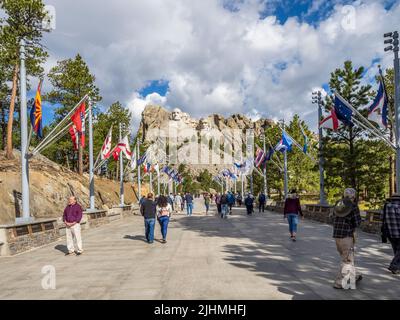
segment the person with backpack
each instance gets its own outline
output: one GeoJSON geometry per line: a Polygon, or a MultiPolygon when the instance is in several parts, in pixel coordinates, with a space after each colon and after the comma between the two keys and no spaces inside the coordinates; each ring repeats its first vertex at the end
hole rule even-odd
{"type": "Polygon", "coordinates": [[[162,244],[168,242],[166,241],[168,225],[171,215],[172,211],[173,211],[172,207],[168,201],[167,197],[163,196],[161,196],[158,202],[156,209],[157,214],[157,218],[161,228],[162,240],[161,239],[162,244]]]}
{"type": "Polygon", "coordinates": [[[253,213],[254,207],[253,209],[254,200],[253,195],[252,197],[251,193],[248,193],[247,197],[245,199],[244,203],[246,207],[247,211],[247,215],[251,215],[253,213]]]}
{"type": "Polygon", "coordinates": [[[337,250],[341,258],[341,265],[333,286],[336,289],[343,289],[343,281],[348,271],[351,270],[351,273],[355,275],[355,281],[358,281],[362,279],[362,275],[358,273],[354,265],[354,256],[355,234],[356,229],[361,223],[361,219],[360,212],[356,198],[356,191],[352,188],[348,188],[344,190],[343,198],[336,203],[333,212],[334,216],[333,221],[333,238],[335,239],[337,250]]]}
{"type": "Polygon", "coordinates": [[[221,206],[221,218],[227,218],[228,212],[228,201],[227,194],[225,193],[223,194],[222,195],[220,200],[221,206]]]}
{"type": "Polygon", "coordinates": [[[394,274],[400,274],[400,194],[393,194],[392,197],[387,200],[384,206],[382,220],[382,242],[386,244],[388,239],[392,247],[394,253],[394,257],[392,260],[388,269],[390,271],[394,274]]]}
{"type": "Polygon", "coordinates": [[[185,200],[187,211],[187,216],[191,216],[192,215],[193,207],[193,197],[191,193],[187,192],[185,196],[185,200]]]}
{"type": "Polygon", "coordinates": [[[297,227],[298,223],[298,219],[299,215],[303,218],[304,217],[302,211],[300,202],[299,198],[295,189],[292,189],[288,195],[288,196],[285,201],[284,210],[284,219],[288,220],[290,236],[290,239],[295,242],[296,240],[297,227]]]}
{"type": "Polygon", "coordinates": [[[237,193],[236,198],[237,203],[240,208],[242,204],[242,195],[239,193],[237,193]]]}
{"type": "Polygon", "coordinates": [[[261,209],[263,213],[265,211],[266,197],[266,196],[262,191],[259,195],[258,199],[259,205],[259,212],[261,212],[261,209]]]}
{"type": "Polygon", "coordinates": [[[227,200],[229,208],[229,214],[232,214],[232,208],[235,203],[235,197],[232,192],[229,191],[227,195],[227,200]]]}

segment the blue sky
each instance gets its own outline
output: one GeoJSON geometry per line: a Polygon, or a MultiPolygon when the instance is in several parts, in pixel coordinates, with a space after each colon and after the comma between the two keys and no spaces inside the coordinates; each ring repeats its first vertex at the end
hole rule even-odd
{"type": "MultiPolygon", "coordinates": [[[[134,125],[138,125],[143,108],[149,103],[160,104],[170,109],[177,107],[197,118],[216,113],[226,116],[236,113],[259,115],[273,119],[291,118],[295,113],[303,115],[305,121],[315,128],[316,112],[310,102],[311,92],[319,88],[327,89],[326,84],[333,69],[342,67],[345,60],[351,59],[356,67],[363,65],[366,69],[365,80],[372,81],[379,62],[384,68],[391,65],[393,57],[383,51],[383,33],[394,30],[400,20],[400,0],[360,0],[356,1],[336,0],[279,0],[206,0],[198,1],[176,0],[121,0],[114,2],[103,0],[85,0],[80,2],[79,8],[70,1],[60,0],[44,0],[47,4],[55,6],[57,16],[57,27],[55,31],[45,36],[45,45],[49,50],[50,58],[45,66],[48,71],[57,61],[73,57],[80,52],[95,77],[103,99],[99,106],[102,111],[117,100],[132,111],[134,125]],[[342,22],[346,17],[342,6],[351,4],[356,13],[356,24],[352,30],[345,29],[342,22]],[[112,24],[104,25],[104,19],[108,19],[112,24]]],[[[45,125],[52,117],[53,107],[44,102],[43,113],[45,125]]],[[[35,79],[31,79],[32,88],[36,86],[35,79]]],[[[45,90],[50,85],[45,81],[45,90]]]]}

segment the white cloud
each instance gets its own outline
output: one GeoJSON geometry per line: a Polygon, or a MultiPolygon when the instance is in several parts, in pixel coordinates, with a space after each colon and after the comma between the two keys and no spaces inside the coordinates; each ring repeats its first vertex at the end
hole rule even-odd
{"type": "MultiPolygon", "coordinates": [[[[214,112],[226,115],[240,112],[288,120],[295,112],[303,115],[312,127],[316,127],[316,108],[311,103],[310,94],[312,89],[328,82],[330,73],[347,59],[352,59],[355,65],[369,66],[373,58],[383,58],[382,67],[391,66],[392,54],[383,52],[383,33],[395,29],[400,18],[399,3],[386,12],[381,2],[367,1],[355,3],[355,28],[351,30],[342,28],[344,16],[341,5],[337,5],[328,18],[314,26],[300,22],[295,18],[290,18],[282,26],[273,15],[260,21],[258,13],[263,4],[257,0],[229,1],[241,10],[234,12],[224,9],[221,0],[188,1],[184,0],[143,0],[110,2],[105,0],[83,0],[78,5],[71,1],[49,0],[45,2],[54,5],[57,11],[57,30],[45,38],[53,61],[71,57],[80,52],[95,74],[106,106],[117,100],[124,102],[134,112],[134,117],[139,116],[146,103],[153,102],[179,108],[197,117],[214,112]],[[137,92],[151,80],[164,79],[170,82],[167,97],[153,96],[141,97],[137,92]]],[[[320,2],[316,0],[314,9],[318,8],[320,2]]],[[[367,74],[370,78],[376,66],[367,74]]]]}

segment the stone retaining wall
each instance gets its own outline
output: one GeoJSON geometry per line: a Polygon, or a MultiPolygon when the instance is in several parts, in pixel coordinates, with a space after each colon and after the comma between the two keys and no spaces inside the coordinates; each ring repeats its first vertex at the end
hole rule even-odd
{"type": "MultiPolygon", "coordinates": [[[[302,210],[305,218],[308,219],[324,223],[331,224],[333,223],[333,206],[309,205],[302,205],[302,210]]],[[[375,234],[380,234],[381,224],[381,211],[375,210],[371,210],[366,212],[366,217],[361,221],[360,229],[365,232],[375,234]]],[[[275,202],[277,203],[266,206],[267,210],[279,213],[283,213],[284,206],[284,202],[275,202]]]]}
{"type": "MultiPolygon", "coordinates": [[[[65,227],[61,217],[57,219],[38,219],[30,223],[20,224],[0,225],[0,256],[10,256],[39,247],[58,240],[61,237],[65,235],[65,227]]],[[[137,213],[138,209],[138,205],[130,206],[116,207],[106,210],[98,210],[91,212],[84,212],[81,222],[81,226],[83,230],[100,227],[104,225],[130,216],[137,213]]]]}

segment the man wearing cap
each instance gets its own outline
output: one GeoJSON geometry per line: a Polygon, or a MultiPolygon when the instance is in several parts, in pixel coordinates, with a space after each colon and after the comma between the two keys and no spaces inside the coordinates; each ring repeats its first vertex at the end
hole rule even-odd
{"type": "Polygon", "coordinates": [[[394,274],[400,274],[400,194],[393,194],[391,198],[388,199],[384,206],[383,212],[382,223],[382,242],[386,243],[388,238],[392,246],[394,253],[394,257],[388,269],[394,274]]]}
{"type": "Polygon", "coordinates": [[[343,289],[343,284],[344,276],[342,270],[348,270],[352,268],[356,274],[356,282],[362,279],[361,274],[358,274],[354,266],[354,255],[355,233],[356,228],[360,225],[361,221],[360,211],[356,199],[356,191],[352,188],[345,189],[343,199],[337,202],[334,209],[333,234],[333,238],[335,239],[337,248],[341,258],[341,266],[334,283],[334,288],[339,289],[343,289]]]}

